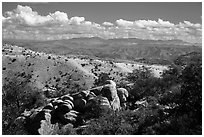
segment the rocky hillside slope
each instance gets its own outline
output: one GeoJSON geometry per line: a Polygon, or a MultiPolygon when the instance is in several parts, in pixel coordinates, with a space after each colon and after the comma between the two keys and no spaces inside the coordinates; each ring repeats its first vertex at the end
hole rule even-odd
{"type": "Polygon", "coordinates": [[[157,78],[160,76],[163,70],[167,69],[167,66],[155,65],[149,65],[136,62],[127,62],[129,61],[124,62],[105,60],[101,60],[101,59],[84,56],[67,56],[51,54],[47,54],[43,52],[32,51],[32,50],[21,47],[16,46],[7,44],[3,44],[2,53],[3,84],[6,80],[17,72],[20,73],[20,76],[24,76],[29,74],[33,77],[31,79],[32,85],[40,89],[44,88],[45,86],[58,88],[59,87],[65,87],[69,88],[69,85],[75,85],[79,87],[83,87],[83,89],[87,89],[92,87],[94,82],[98,77],[101,73],[107,73],[114,81],[118,82],[130,72],[143,66],[149,67],[157,78]]]}

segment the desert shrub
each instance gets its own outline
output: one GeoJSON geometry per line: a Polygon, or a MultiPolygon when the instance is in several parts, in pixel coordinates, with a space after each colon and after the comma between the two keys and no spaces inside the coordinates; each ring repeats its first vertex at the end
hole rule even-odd
{"type": "Polygon", "coordinates": [[[103,72],[99,74],[98,79],[95,80],[94,84],[95,86],[99,86],[104,85],[104,84],[106,80],[110,80],[111,78],[110,79],[109,74],[105,73],[104,73],[103,72]]]}
{"type": "Polygon", "coordinates": [[[15,124],[13,124],[14,120],[26,109],[30,109],[34,107],[38,107],[44,105],[45,101],[45,97],[44,96],[41,92],[36,89],[31,87],[29,84],[31,76],[29,75],[24,75],[23,78],[17,74],[12,77],[6,82],[5,83],[2,88],[2,123],[2,128],[3,134],[17,134],[18,130],[18,127],[15,126],[15,124]]]}
{"type": "MultiPolygon", "coordinates": [[[[79,92],[80,91],[87,90],[89,86],[88,87],[88,82],[84,80],[84,82],[82,85],[81,81],[75,80],[73,80],[72,75],[68,75],[68,77],[67,75],[64,81],[63,79],[62,86],[56,85],[58,86],[55,86],[57,92],[49,92],[45,95],[49,98],[58,97],[62,96],[66,94],[70,94],[79,92]]],[[[49,85],[45,85],[48,87],[49,87],[49,85]]],[[[77,77],[76,75],[75,77],[77,77]]]]}
{"type": "Polygon", "coordinates": [[[73,81],[69,83],[67,81],[67,85],[64,87],[58,87],[56,88],[57,92],[56,92],[50,96],[48,97],[58,97],[62,96],[66,94],[71,94],[76,93],[80,91],[87,90],[87,87],[85,86],[80,85],[78,82],[73,81]]]}
{"type": "Polygon", "coordinates": [[[130,121],[125,120],[129,118],[126,114],[129,114],[126,112],[121,112],[123,111],[117,112],[109,111],[105,114],[104,114],[97,119],[95,119],[90,122],[88,127],[84,129],[85,130],[81,133],[84,135],[122,135],[127,134],[125,135],[131,134],[134,130],[130,122],[130,121]]]}
{"type": "Polygon", "coordinates": [[[138,69],[133,70],[133,72],[128,74],[130,75],[127,76],[127,79],[131,82],[135,82],[139,79],[146,79],[154,76],[153,75],[151,72],[152,71],[147,68],[148,67],[143,66],[138,69]]]}
{"type": "Polygon", "coordinates": [[[152,96],[156,95],[161,94],[164,92],[164,88],[162,79],[161,78],[157,78],[153,76],[151,71],[147,68],[145,67],[143,67],[140,69],[133,70],[133,73],[129,73],[127,77],[127,80],[134,83],[134,85],[132,89],[130,91],[131,96],[135,97],[133,101],[136,101],[143,98],[148,96],[152,96]]]}
{"type": "Polygon", "coordinates": [[[180,119],[177,118],[176,120],[178,121],[175,122],[183,123],[181,124],[185,123],[184,125],[183,132],[186,133],[190,134],[190,133],[194,134],[195,133],[202,133],[200,129],[202,129],[202,103],[202,64],[201,60],[198,60],[196,55],[192,57],[196,59],[192,59],[191,57],[191,62],[184,68],[180,77],[182,81],[181,86],[181,95],[177,100],[178,105],[177,109],[175,113],[178,115],[180,119]]]}
{"type": "Polygon", "coordinates": [[[189,111],[189,110],[194,112],[197,113],[201,113],[202,107],[202,66],[201,62],[190,63],[182,72],[182,76],[181,77],[182,81],[181,92],[180,104],[184,112],[184,110],[189,111]]]}
{"type": "Polygon", "coordinates": [[[139,118],[144,120],[138,126],[138,132],[133,132],[136,134],[202,134],[202,71],[202,65],[201,56],[195,54],[189,54],[183,58],[181,57],[179,58],[180,62],[177,61],[176,63],[163,73],[162,78],[153,78],[146,69],[133,71],[128,77],[129,81],[134,82],[133,88],[130,92],[130,94],[135,97],[132,101],[132,105],[136,101],[140,99],[144,99],[147,101],[149,97],[153,96],[154,100],[156,100],[152,102],[157,102],[156,104],[160,106],[160,108],[156,109],[158,113],[152,113],[153,109],[148,109],[148,107],[139,108],[134,106],[133,109],[137,109],[138,114],[143,114],[139,118]],[[148,114],[151,114],[149,118],[148,114]]]}
{"type": "Polygon", "coordinates": [[[164,121],[156,123],[155,124],[151,126],[151,131],[158,135],[197,135],[202,134],[202,126],[196,125],[193,124],[193,119],[186,114],[180,115],[178,115],[174,114],[164,120],[164,121]]]}
{"type": "Polygon", "coordinates": [[[180,83],[180,81],[179,77],[181,72],[180,71],[178,67],[174,65],[172,65],[168,67],[168,70],[164,70],[163,74],[162,75],[162,80],[163,84],[162,82],[163,86],[164,86],[168,89],[169,88],[173,85],[176,85],[180,83]]]}
{"type": "MultiPolygon", "coordinates": [[[[161,111],[161,106],[159,105],[158,104],[157,100],[153,97],[152,97],[148,99],[149,106],[145,107],[140,107],[136,110],[124,110],[113,112],[115,111],[109,111],[105,113],[97,119],[92,120],[87,128],[86,127],[82,133],[82,134],[89,135],[125,135],[142,134],[146,134],[151,132],[146,130],[149,128],[157,122],[159,121],[163,114],[161,111]]],[[[151,133],[152,133],[156,132],[152,130],[151,133]]]]}
{"type": "Polygon", "coordinates": [[[172,78],[173,76],[177,80],[178,84],[173,87],[170,88],[171,94],[167,94],[164,100],[167,100],[166,106],[167,105],[174,103],[174,107],[169,110],[169,115],[159,126],[154,125],[155,130],[157,134],[183,134],[181,135],[188,134],[202,134],[202,66],[201,55],[197,54],[193,53],[195,54],[189,54],[193,56],[184,56],[184,58],[180,57],[179,56],[179,60],[183,60],[180,63],[176,62],[178,66],[178,68],[182,68],[178,74],[177,72],[177,76],[173,75],[169,76],[172,78]]]}
{"type": "Polygon", "coordinates": [[[74,129],[72,124],[68,124],[63,126],[62,125],[61,129],[58,130],[57,134],[60,135],[77,135],[77,133],[76,129],[74,129]]]}

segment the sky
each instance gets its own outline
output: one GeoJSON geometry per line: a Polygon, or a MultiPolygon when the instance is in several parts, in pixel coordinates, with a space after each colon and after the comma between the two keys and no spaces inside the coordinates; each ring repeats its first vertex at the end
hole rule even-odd
{"type": "Polygon", "coordinates": [[[201,43],[202,39],[202,2],[169,2],[171,3],[163,2],[144,2],[146,3],[138,2],[102,2],[104,3],[96,2],[95,3],[89,2],[82,2],[72,3],[68,2],[48,3],[36,3],[32,2],[22,3],[2,2],[2,30],[3,38],[22,39],[44,40],[63,39],[67,39],[77,37],[99,37],[107,39],[110,38],[137,38],[144,39],[163,40],[180,39],[188,42],[197,43],[201,43]]]}

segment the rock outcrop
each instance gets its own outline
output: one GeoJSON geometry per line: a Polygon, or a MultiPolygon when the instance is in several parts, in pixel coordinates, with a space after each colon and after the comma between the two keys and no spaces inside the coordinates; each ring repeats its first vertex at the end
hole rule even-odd
{"type": "Polygon", "coordinates": [[[118,88],[117,91],[118,96],[120,100],[120,103],[121,107],[126,107],[126,102],[129,95],[128,91],[124,88],[118,88]]]}
{"type": "Polygon", "coordinates": [[[125,103],[127,96],[128,98],[128,93],[126,89],[122,88],[116,88],[116,83],[111,80],[107,80],[104,86],[97,87],[89,90],[83,91],[77,93],[64,95],[60,97],[56,98],[48,99],[49,103],[45,106],[30,110],[25,110],[20,117],[15,120],[16,125],[22,124],[28,132],[28,133],[33,134],[57,134],[57,130],[66,125],[71,123],[75,127],[84,125],[87,119],[91,119],[91,115],[89,116],[97,105],[100,107],[101,111],[106,111],[110,109],[114,110],[119,110],[123,107],[125,107],[124,103],[125,103]]]}

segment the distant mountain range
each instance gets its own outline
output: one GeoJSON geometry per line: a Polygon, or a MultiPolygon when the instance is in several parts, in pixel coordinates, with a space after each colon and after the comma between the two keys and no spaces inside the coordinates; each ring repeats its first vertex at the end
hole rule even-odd
{"type": "Polygon", "coordinates": [[[60,40],[44,41],[36,41],[5,39],[4,38],[3,43],[14,44],[23,47],[31,49],[35,51],[41,51],[47,53],[51,53],[68,56],[72,55],[83,56],[96,57],[104,59],[123,60],[128,60],[154,64],[167,64],[171,63],[174,59],[180,55],[192,52],[201,52],[201,45],[203,44],[198,43],[194,44],[182,41],[183,40],[144,40],[135,38],[131,38],[123,39],[124,38],[116,39],[104,39],[97,37],[91,38],[77,38],[60,40]]]}

